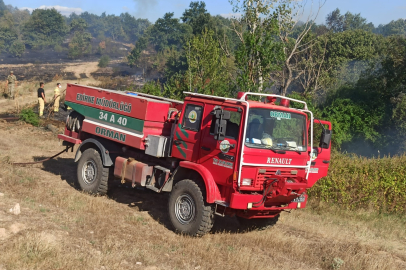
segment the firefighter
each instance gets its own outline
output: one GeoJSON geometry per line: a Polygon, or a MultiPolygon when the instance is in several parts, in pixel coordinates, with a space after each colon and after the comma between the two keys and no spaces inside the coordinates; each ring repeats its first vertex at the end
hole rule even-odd
{"type": "Polygon", "coordinates": [[[10,71],[10,75],[7,77],[6,84],[8,87],[8,91],[9,99],[14,99],[15,97],[15,88],[17,85],[17,81],[16,77],[13,73],[13,71],[10,71]]]}
{"type": "Polygon", "coordinates": [[[59,83],[57,83],[57,85],[55,89],[54,90],[54,112],[58,112],[59,111],[60,101],[60,92],[61,84],[59,83]]]}
{"type": "Polygon", "coordinates": [[[42,119],[43,117],[44,106],[46,102],[45,98],[44,83],[42,82],[40,82],[40,87],[37,91],[38,95],[39,111],[39,115],[42,119]]]}

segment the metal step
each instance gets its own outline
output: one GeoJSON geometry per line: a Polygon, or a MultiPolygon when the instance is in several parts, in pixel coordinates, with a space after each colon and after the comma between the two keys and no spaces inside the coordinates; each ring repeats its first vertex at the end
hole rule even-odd
{"type": "Polygon", "coordinates": [[[160,189],[157,188],[151,185],[147,185],[144,187],[154,191],[158,193],[160,192],[160,189]]]}
{"type": "Polygon", "coordinates": [[[229,203],[228,203],[224,201],[215,201],[216,204],[226,207],[229,207],[229,203]]]}

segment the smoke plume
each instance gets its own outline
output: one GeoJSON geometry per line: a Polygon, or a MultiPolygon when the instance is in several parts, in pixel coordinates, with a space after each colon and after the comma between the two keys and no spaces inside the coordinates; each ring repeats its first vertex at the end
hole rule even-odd
{"type": "Polygon", "coordinates": [[[134,0],[136,7],[135,17],[140,18],[147,18],[150,12],[157,6],[158,2],[158,0],[134,0]]]}

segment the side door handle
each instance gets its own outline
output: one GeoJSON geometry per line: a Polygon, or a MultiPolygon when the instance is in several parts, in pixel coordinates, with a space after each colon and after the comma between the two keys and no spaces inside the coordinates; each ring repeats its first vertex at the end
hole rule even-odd
{"type": "Polygon", "coordinates": [[[206,151],[210,151],[211,149],[211,148],[203,146],[200,148],[206,151]]]}
{"type": "Polygon", "coordinates": [[[180,145],[182,142],[178,140],[175,140],[174,143],[176,145],[180,145]]]}

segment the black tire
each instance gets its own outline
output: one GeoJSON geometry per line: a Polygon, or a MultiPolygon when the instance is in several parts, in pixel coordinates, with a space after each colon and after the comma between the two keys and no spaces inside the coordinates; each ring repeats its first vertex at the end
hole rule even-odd
{"type": "Polygon", "coordinates": [[[240,226],[243,230],[250,231],[257,230],[259,231],[268,229],[272,227],[276,224],[278,220],[280,215],[278,213],[278,215],[272,218],[260,218],[248,219],[237,216],[237,218],[240,224],[240,226]]]}
{"type": "Polygon", "coordinates": [[[98,194],[103,195],[107,193],[108,189],[109,167],[104,167],[102,161],[100,154],[97,150],[93,148],[89,148],[83,152],[79,160],[77,168],[77,177],[79,185],[82,190],[92,194],[98,194]]]}
{"type": "Polygon", "coordinates": [[[174,186],[169,198],[169,214],[171,222],[176,232],[192,236],[202,236],[210,231],[214,223],[214,210],[212,205],[205,203],[205,199],[203,196],[202,189],[204,192],[204,187],[191,180],[182,180],[174,186]]]}

